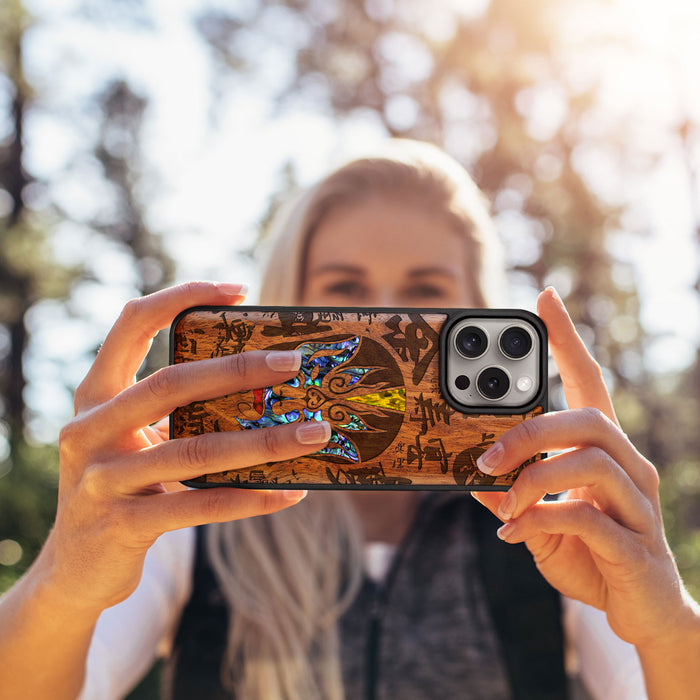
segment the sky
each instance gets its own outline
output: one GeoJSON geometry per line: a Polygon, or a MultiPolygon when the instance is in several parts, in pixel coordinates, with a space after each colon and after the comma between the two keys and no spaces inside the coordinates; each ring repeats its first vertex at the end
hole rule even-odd
{"type": "MultiPolygon", "coordinates": [[[[28,69],[41,88],[45,106],[27,125],[28,165],[34,174],[56,181],[52,195],[77,217],[87,219],[103,203],[77,178],[57,177],[89,138],[90,114],[74,116],[74,108],[110,75],[126,75],[153,98],[145,126],[152,185],[148,192],[150,225],[164,234],[179,265],[178,279],[223,279],[249,283],[253,302],[258,292],[256,269],[238,253],[253,242],[258,221],[278,183],[280,164],[292,160],[302,184],[310,184],[333,165],[365,151],[385,136],[376,120],[366,115],[338,122],[301,103],[283,117],[272,115],[270,97],[288,77],[286,64],[274,51],[261,57],[256,81],[243,79],[212,108],[212,67],[188,19],[202,3],[197,0],[150,0],[156,30],[139,32],[127,25],[99,26],[74,17],[78,0],[27,0],[26,4],[40,20],[24,47],[28,69]]],[[[607,35],[626,35],[629,45],[618,49],[604,45],[571,62],[575,80],[601,80],[600,121],[592,119],[591,130],[608,119],[624,125],[657,163],[649,176],[621,171],[604,153],[581,153],[582,162],[603,196],[619,196],[632,204],[626,227],[612,238],[612,254],[634,263],[641,295],[643,324],[661,337],[649,347],[646,360],[658,370],[674,370],[689,363],[700,338],[700,312],[696,296],[689,291],[699,272],[697,249],[692,242],[693,214],[683,153],[665,134],[681,110],[700,120],[700,4],[692,0],[616,0],[604,8],[592,9],[592,2],[573,3],[566,25],[573,45],[607,35]],[[650,230],[643,238],[638,229],[650,230]]],[[[36,386],[55,386],[54,420],[43,420],[36,437],[51,441],[65,418],[71,396],[59,388],[59,369],[52,359],[79,355],[81,343],[98,344],[134,288],[133,272],[126,258],[106,243],[93,244],[86,229],[70,223],[59,228],[55,241],[56,255],[64,262],[82,262],[88,257],[104,284],[86,283],[72,298],[70,308],[49,301],[37,307],[29,321],[35,336],[29,357],[36,386]],[[68,319],[78,333],[59,332],[68,319]]],[[[556,90],[542,92],[531,107],[532,127],[544,139],[561,118],[556,90]]],[[[477,15],[488,0],[444,0],[449,6],[477,15]]],[[[70,364],[69,384],[76,385],[88,367],[87,360],[70,364]]],[[[521,290],[514,303],[532,309],[534,290],[521,290]]],[[[29,404],[46,404],[46,397],[30,387],[29,404]]],[[[379,12],[388,3],[374,0],[379,12]]]]}

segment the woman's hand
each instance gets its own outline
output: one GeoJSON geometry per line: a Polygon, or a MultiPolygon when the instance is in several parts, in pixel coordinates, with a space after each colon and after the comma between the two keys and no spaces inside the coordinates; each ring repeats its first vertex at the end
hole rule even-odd
{"type": "Polygon", "coordinates": [[[145,553],[159,535],[168,530],[217,521],[225,521],[273,512],[297,502],[303,495],[302,491],[254,490],[219,488],[168,491],[163,485],[230,468],[240,468],[274,460],[289,459],[319,450],[330,438],[329,424],[314,422],[232,433],[217,433],[165,442],[158,421],[182,404],[290,380],[298,371],[301,356],[294,352],[254,352],[167,367],[136,383],[134,377],[147,352],[153,336],[186,307],[207,304],[238,304],[244,299],[240,286],[194,283],[169,289],[129,302],[117,320],[75,397],[76,417],[63,429],[60,439],[61,461],[58,510],[55,526],[37,564],[55,591],[60,590],[72,607],[95,612],[121,601],[134,590],[140,579],[145,553]]]}
{"type": "Polygon", "coordinates": [[[617,635],[641,648],[662,648],[666,642],[676,644],[680,635],[699,628],[697,610],[684,589],[665,538],[658,493],[659,479],[654,466],[637,451],[619,427],[600,369],[583,344],[556,292],[547,288],[538,299],[538,313],[547,326],[552,354],[561,375],[569,410],[547,414],[522,422],[505,434],[480,458],[480,469],[491,474],[505,474],[539,452],[565,451],[525,467],[507,494],[479,493],[474,495],[505,522],[498,535],[507,542],[525,542],[545,578],[562,593],[606,611],[610,625],[617,635]],[[545,493],[556,493],[568,491],[560,501],[541,502],[545,493]]]}

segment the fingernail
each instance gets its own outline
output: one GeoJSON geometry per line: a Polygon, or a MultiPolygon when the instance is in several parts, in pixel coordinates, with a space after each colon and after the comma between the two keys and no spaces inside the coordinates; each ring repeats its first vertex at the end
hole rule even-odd
{"type": "Polygon", "coordinates": [[[504,454],[504,447],[499,443],[497,442],[488,449],[488,450],[478,457],[477,462],[477,467],[484,473],[489,474],[501,464],[504,454]]]}
{"type": "Polygon", "coordinates": [[[229,296],[246,296],[248,292],[248,284],[217,283],[215,282],[216,289],[223,294],[229,296]]]}
{"type": "Polygon", "coordinates": [[[515,511],[517,504],[517,497],[514,491],[511,489],[508,493],[498,509],[498,515],[504,520],[509,520],[515,511]]]}
{"type": "Polygon", "coordinates": [[[293,351],[276,351],[268,352],[265,359],[267,365],[271,370],[286,372],[295,371],[300,368],[302,355],[300,351],[295,350],[293,351]]]}
{"type": "Polygon", "coordinates": [[[555,288],[556,287],[554,287],[550,285],[546,289],[551,291],[552,298],[558,303],[563,306],[563,302],[559,294],[555,288]]]}
{"type": "Polygon", "coordinates": [[[506,541],[508,536],[512,534],[515,529],[515,525],[511,522],[507,522],[498,529],[496,533],[499,539],[506,541]]]}
{"type": "Polygon", "coordinates": [[[304,444],[319,444],[328,442],[331,435],[331,429],[330,424],[326,421],[309,421],[300,424],[296,430],[296,436],[299,443],[304,444]]]}
{"type": "Polygon", "coordinates": [[[308,490],[284,490],[283,495],[285,499],[293,502],[297,502],[301,500],[307,496],[308,490]]]}

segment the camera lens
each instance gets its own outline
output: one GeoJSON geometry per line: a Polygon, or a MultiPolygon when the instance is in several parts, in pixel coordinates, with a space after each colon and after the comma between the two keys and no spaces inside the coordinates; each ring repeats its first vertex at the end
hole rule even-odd
{"type": "Polygon", "coordinates": [[[481,395],[490,400],[496,400],[505,396],[508,392],[510,388],[510,381],[508,376],[504,370],[498,367],[486,367],[479,375],[477,379],[477,387],[481,395]]]}
{"type": "Polygon", "coordinates": [[[488,341],[485,333],[481,328],[474,326],[468,326],[461,329],[457,334],[455,341],[456,347],[460,354],[469,359],[474,359],[479,357],[485,353],[488,346],[488,341]]]}
{"type": "Polygon", "coordinates": [[[512,359],[521,359],[528,355],[532,348],[532,338],[529,332],[523,328],[517,326],[513,326],[504,330],[501,334],[499,340],[499,346],[504,355],[512,359]]]}

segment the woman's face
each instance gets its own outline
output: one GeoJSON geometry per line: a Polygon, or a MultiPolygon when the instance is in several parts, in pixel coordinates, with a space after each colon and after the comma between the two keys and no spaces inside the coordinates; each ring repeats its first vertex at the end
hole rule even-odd
{"type": "Polygon", "coordinates": [[[444,220],[409,199],[375,197],[359,204],[341,206],[331,210],[318,226],[309,246],[306,269],[306,278],[300,302],[304,305],[402,307],[467,307],[476,305],[471,281],[468,276],[466,242],[444,220]]]}

